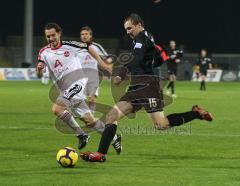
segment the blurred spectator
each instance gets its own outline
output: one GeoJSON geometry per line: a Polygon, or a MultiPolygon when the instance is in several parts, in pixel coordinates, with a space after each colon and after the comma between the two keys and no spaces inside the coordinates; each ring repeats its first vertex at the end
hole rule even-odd
{"type": "Polygon", "coordinates": [[[192,69],[193,65],[192,64],[189,60],[185,60],[183,64],[184,72],[184,80],[191,80],[192,73],[192,69]]]}
{"type": "MultiPolygon", "coordinates": [[[[171,40],[169,44],[169,48],[167,52],[167,53],[169,57],[168,62],[167,60],[167,65],[169,77],[169,83],[167,87],[167,89],[171,89],[171,93],[172,97],[176,97],[175,92],[175,84],[177,77],[177,67],[180,62],[181,62],[183,55],[183,51],[178,49],[174,40],[171,40]]],[[[167,90],[167,94],[170,94],[169,90],[168,92],[167,90]]]]}
{"type": "Polygon", "coordinates": [[[200,71],[199,75],[200,75],[199,77],[201,82],[200,86],[200,90],[204,90],[205,92],[206,88],[206,85],[205,80],[207,75],[207,71],[208,69],[212,69],[212,65],[211,60],[208,56],[207,50],[203,49],[202,49],[200,53],[200,57],[198,59],[197,64],[199,67],[199,73],[200,71]]]}

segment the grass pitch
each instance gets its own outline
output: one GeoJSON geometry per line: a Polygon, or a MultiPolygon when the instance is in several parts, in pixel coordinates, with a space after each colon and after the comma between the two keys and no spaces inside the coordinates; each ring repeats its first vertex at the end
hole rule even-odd
{"type": "MultiPolygon", "coordinates": [[[[206,92],[199,91],[199,84],[190,82],[178,82],[176,86],[176,92],[178,96],[174,103],[165,109],[165,114],[176,112],[188,111],[195,103],[207,108],[214,114],[215,119],[212,123],[196,120],[179,128],[162,133],[151,129],[152,125],[150,120],[144,112],[138,113],[135,119],[124,118],[120,123],[119,132],[123,132],[123,152],[119,157],[111,147],[106,163],[91,163],[80,160],[74,169],[60,168],[56,161],[56,154],[59,149],[66,146],[77,148],[77,140],[74,136],[60,133],[54,127],[55,118],[51,112],[51,102],[48,97],[48,92],[51,85],[44,86],[37,82],[13,82],[1,81],[0,87],[0,185],[145,185],[181,186],[210,185],[240,185],[240,127],[239,123],[240,115],[239,98],[240,88],[239,83],[208,83],[206,92]]],[[[103,82],[98,101],[105,104],[112,104],[111,95],[108,82],[103,82]]],[[[96,151],[100,137],[97,133],[91,133],[91,139],[84,151],[96,151]]]]}

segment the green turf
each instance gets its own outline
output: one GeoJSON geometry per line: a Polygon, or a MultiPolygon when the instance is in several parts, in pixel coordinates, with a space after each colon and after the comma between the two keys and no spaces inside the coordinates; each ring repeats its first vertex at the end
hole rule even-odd
{"type": "MultiPolygon", "coordinates": [[[[55,159],[56,153],[61,147],[68,146],[76,148],[77,142],[74,136],[61,134],[52,126],[55,119],[51,112],[51,103],[48,98],[48,91],[51,86],[44,86],[37,82],[0,82],[0,185],[145,185],[181,186],[204,185],[240,185],[240,127],[239,123],[240,115],[239,99],[240,85],[236,83],[209,83],[207,92],[199,92],[199,83],[178,82],[176,86],[178,97],[171,106],[166,108],[166,113],[186,111],[194,104],[198,104],[208,108],[215,116],[215,121],[211,123],[197,120],[180,128],[162,133],[151,130],[152,125],[146,114],[140,112],[135,119],[123,119],[120,123],[119,131],[123,132],[123,139],[124,151],[120,156],[116,155],[111,147],[106,163],[90,163],[80,160],[75,168],[69,169],[59,167],[55,159]]],[[[99,102],[112,104],[108,83],[104,82],[102,86],[99,102]]],[[[91,140],[85,150],[96,150],[100,138],[98,134],[91,132],[91,140]]]]}

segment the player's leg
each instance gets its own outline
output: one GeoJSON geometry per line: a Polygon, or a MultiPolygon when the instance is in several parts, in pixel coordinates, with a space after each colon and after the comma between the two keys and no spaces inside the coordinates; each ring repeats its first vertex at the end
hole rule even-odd
{"type": "Polygon", "coordinates": [[[106,118],[106,125],[99,144],[98,151],[94,153],[82,153],[81,156],[84,160],[89,161],[105,161],[105,154],[107,154],[110,144],[113,138],[116,133],[117,127],[117,121],[126,115],[132,112],[133,108],[132,104],[130,102],[124,101],[120,101],[107,113],[106,118]]]}
{"type": "Polygon", "coordinates": [[[91,72],[87,72],[88,76],[89,79],[87,84],[85,88],[85,93],[88,97],[89,98],[88,101],[88,106],[92,113],[94,113],[96,104],[96,100],[99,94],[99,78],[98,73],[97,71],[97,76],[95,71],[89,71],[91,72]]]}
{"type": "Polygon", "coordinates": [[[103,154],[107,154],[108,149],[111,142],[113,138],[116,133],[117,127],[117,121],[121,119],[123,117],[132,112],[133,107],[131,103],[129,102],[124,101],[120,101],[107,113],[106,118],[106,126],[101,138],[99,146],[98,151],[99,152],[103,154]]]}
{"type": "Polygon", "coordinates": [[[87,143],[86,140],[88,140],[88,136],[81,128],[76,121],[72,115],[66,108],[65,104],[58,102],[57,104],[55,103],[53,104],[52,109],[53,113],[59,118],[63,121],[70,127],[74,130],[76,134],[79,139],[79,147],[80,149],[84,147],[86,144],[87,143]]]}
{"type": "Polygon", "coordinates": [[[205,74],[202,74],[201,77],[201,86],[200,90],[206,90],[206,85],[205,81],[206,77],[205,74]]]}
{"type": "Polygon", "coordinates": [[[52,112],[58,117],[66,123],[75,131],[77,135],[84,135],[85,133],[80,127],[72,115],[66,108],[66,107],[63,103],[59,103],[58,101],[57,105],[55,102],[52,107],[52,112]]]}
{"type": "MultiPolygon", "coordinates": [[[[89,113],[85,113],[83,117],[80,119],[83,120],[88,127],[94,128],[97,132],[101,134],[103,133],[105,128],[105,124],[100,120],[96,120],[92,114],[91,112],[87,112],[89,113]]],[[[117,154],[120,154],[122,150],[122,145],[121,140],[122,136],[119,134],[115,134],[112,141],[112,144],[117,154]]]]}
{"type": "MultiPolygon", "coordinates": [[[[105,128],[105,124],[100,120],[98,120],[94,117],[92,113],[85,102],[86,101],[82,101],[77,107],[71,109],[75,116],[79,117],[86,125],[87,127],[95,129],[98,133],[102,134],[105,128]]],[[[115,134],[115,135],[112,142],[113,146],[117,153],[118,154],[120,154],[122,149],[121,139],[121,135],[119,134],[115,134]]]]}
{"type": "Polygon", "coordinates": [[[172,77],[172,82],[171,93],[173,97],[176,97],[175,92],[175,86],[176,78],[176,74],[173,74],[172,77]]]}
{"type": "MultiPolygon", "coordinates": [[[[176,77],[176,73],[174,69],[173,68],[170,72],[169,70],[169,83],[167,87],[167,89],[170,89],[171,91],[171,95],[176,96],[175,93],[175,85],[176,77]]],[[[167,92],[167,94],[170,94],[170,92],[167,92]]]]}
{"type": "Polygon", "coordinates": [[[102,133],[104,131],[105,125],[102,121],[96,119],[93,115],[91,111],[88,106],[84,100],[82,100],[79,104],[71,108],[71,110],[74,114],[77,117],[84,122],[87,127],[94,128],[97,132],[102,133]]]}
{"type": "Polygon", "coordinates": [[[179,113],[175,113],[171,114],[166,117],[164,115],[163,111],[153,112],[154,113],[149,113],[149,115],[153,122],[156,129],[164,130],[165,129],[172,127],[179,126],[185,123],[187,123],[195,119],[199,119],[208,121],[212,121],[213,120],[213,116],[207,111],[204,109],[199,107],[199,106],[196,105],[192,107],[192,110],[185,112],[179,113]]]}
{"type": "Polygon", "coordinates": [[[202,80],[202,76],[201,73],[199,77],[200,81],[200,90],[203,90],[203,84],[202,80]]]}
{"type": "Polygon", "coordinates": [[[173,75],[172,72],[169,72],[169,82],[167,86],[167,89],[170,89],[172,86],[173,79],[173,75]]]}
{"type": "Polygon", "coordinates": [[[93,114],[95,112],[95,108],[97,96],[95,95],[93,95],[89,97],[89,104],[88,102],[89,108],[93,114]]]}

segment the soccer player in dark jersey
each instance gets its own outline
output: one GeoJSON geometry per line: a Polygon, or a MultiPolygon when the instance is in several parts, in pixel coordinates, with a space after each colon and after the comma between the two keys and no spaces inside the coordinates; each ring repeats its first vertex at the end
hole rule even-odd
{"type": "Polygon", "coordinates": [[[117,121],[127,115],[131,113],[139,111],[142,108],[144,108],[152,120],[155,128],[161,130],[181,125],[194,119],[198,119],[212,121],[213,118],[211,114],[203,109],[196,105],[189,111],[181,113],[177,113],[171,114],[166,117],[164,115],[163,106],[164,108],[159,82],[159,78],[154,75],[152,66],[154,57],[155,50],[154,42],[145,29],[143,20],[136,14],[132,14],[124,20],[124,27],[127,33],[133,40],[131,49],[132,49],[133,60],[126,64],[124,69],[117,74],[116,75],[113,80],[116,85],[122,82],[126,76],[123,70],[127,70],[131,77],[129,88],[117,104],[110,110],[106,116],[106,125],[100,141],[99,147],[97,152],[86,152],[79,155],[86,161],[99,162],[103,162],[106,160],[106,156],[108,149],[117,129],[117,121]]]}
{"type": "Polygon", "coordinates": [[[205,91],[206,89],[206,85],[205,81],[207,74],[207,70],[212,68],[212,65],[211,60],[208,56],[207,54],[207,50],[203,49],[202,49],[200,53],[200,57],[199,57],[197,62],[197,66],[199,66],[199,74],[200,72],[199,77],[201,82],[200,86],[200,90],[201,90],[205,91]]]}
{"type": "Polygon", "coordinates": [[[172,40],[169,44],[168,54],[169,58],[167,62],[167,65],[169,77],[169,83],[167,87],[167,89],[171,88],[171,93],[173,97],[176,97],[175,92],[175,85],[177,73],[177,67],[180,62],[181,62],[181,58],[183,57],[183,51],[176,48],[176,42],[172,40]]]}

